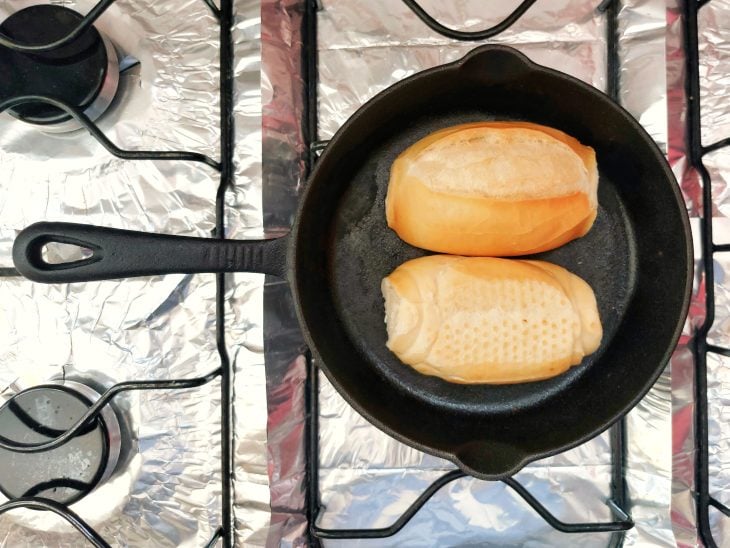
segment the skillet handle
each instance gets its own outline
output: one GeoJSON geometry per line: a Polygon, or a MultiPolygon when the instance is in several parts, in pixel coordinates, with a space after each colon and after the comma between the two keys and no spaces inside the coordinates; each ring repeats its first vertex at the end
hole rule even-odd
{"type": "Polygon", "coordinates": [[[29,280],[45,283],[59,283],[89,281],[173,273],[250,272],[269,274],[281,277],[285,276],[286,249],[288,237],[266,240],[223,240],[176,236],[107,228],[90,225],[55,222],[38,222],[21,231],[13,244],[13,260],[18,271],[29,280]],[[42,251],[44,246],[52,242],[74,245],[91,250],[91,257],[70,262],[54,264],[44,261],[42,251]]]}

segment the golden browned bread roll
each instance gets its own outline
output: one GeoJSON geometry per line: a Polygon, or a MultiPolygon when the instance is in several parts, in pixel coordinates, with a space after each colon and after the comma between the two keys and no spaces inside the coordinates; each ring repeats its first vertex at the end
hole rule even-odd
{"type": "Polygon", "coordinates": [[[523,122],[482,122],[455,126],[435,132],[412,145],[399,156],[392,165],[386,201],[386,216],[388,224],[403,240],[414,246],[439,252],[475,256],[508,256],[529,254],[555,248],[588,232],[596,217],[598,175],[594,150],[562,132],[545,126],[523,122]]]}
{"type": "Polygon", "coordinates": [[[389,349],[403,362],[425,375],[434,375],[455,383],[513,383],[540,380],[560,374],[598,348],[602,337],[602,328],[593,291],[585,281],[561,267],[546,262],[435,255],[407,261],[382,281],[389,349]]]}

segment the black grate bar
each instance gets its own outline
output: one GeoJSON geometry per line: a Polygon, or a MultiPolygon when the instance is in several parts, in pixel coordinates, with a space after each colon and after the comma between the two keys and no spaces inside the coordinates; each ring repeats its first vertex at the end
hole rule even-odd
{"type": "Polygon", "coordinates": [[[41,482],[33,486],[22,495],[23,498],[36,496],[44,491],[51,489],[55,490],[61,488],[73,489],[82,492],[90,492],[95,485],[70,478],[61,478],[52,480],[41,482]]]}
{"type": "Polygon", "coordinates": [[[304,83],[304,108],[302,124],[302,134],[304,142],[309,144],[309,150],[305,158],[305,177],[308,178],[318,157],[318,153],[326,146],[327,141],[318,140],[318,62],[317,39],[317,13],[320,8],[317,0],[304,0],[305,4],[302,25],[302,76],[304,83]]]}
{"type": "Polygon", "coordinates": [[[305,504],[306,517],[309,528],[308,532],[310,544],[315,548],[319,546],[316,522],[321,510],[319,483],[319,408],[318,402],[319,396],[319,375],[310,350],[306,350],[305,355],[306,370],[305,385],[305,407],[306,411],[305,418],[305,463],[306,481],[305,504]]]}
{"type": "Polygon", "coordinates": [[[717,500],[713,497],[710,497],[709,502],[709,504],[717,509],[725,515],[725,516],[730,517],[730,508],[729,508],[725,505],[717,500]]]}
{"type": "Polygon", "coordinates": [[[213,548],[218,542],[220,540],[223,538],[223,531],[222,527],[218,528],[214,534],[211,539],[205,546],[205,548],[213,548]]]}
{"type": "Polygon", "coordinates": [[[77,434],[86,424],[96,418],[107,403],[119,393],[134,390],[142,390],[181,389],[198,387],[210,382],[220,375],[223,370],[219,368],[202,377],[186,379],[136,381],[127,381],[116,384],[105,391],[102,396],[98,399],[76,423],[62,434],[46,442],[34,444],[19,443],[0,436],[0,448],[13,452],[24,453],[36,453],[50,450],[62,445],[77,434]]]}
{"type": "Polygon", "coordinates": [[[616,529],[613,533],[609,542],[609,548],[619,548],[623,545],[625,538],[625,531],[633,527],[633,522],[629,514],[630,501],[626,479],[626,463],[627,455],[626,432],[626,420],[622,418],[613,425],[609,432],[611,452],[611,479],[610,488],[611,498],[606,502],[613,511],[613,516],[618,516],[621,522],[632,524],[624,529],[616,529]]]}
{"type": "Polygon", "coordinates": [[[525,0],[511,13],[501,22],[487,29],[479,31],[462,31],[450,28],[443,25],[436,20],[427,12],[414,0],[402,0],[405,5],[423,22],[434,31],[448,38],[464,41],[478,41],[487,39],[497,35],[503,32],[514,24],[537,0],[525,0]]]}
{"type": "Polygon", "coordinates": [[[39,52],[50,51],[65,46],[77,38],[87,30],[116,0],[100,0],[82,19],[77,27],[72,30],[69,34],[62,38],[46,44],[34,45],[24,44],[17,42],[6,36],[0,34],[0,45],[15,51],[26,52],[39,52]]]}
{"type": "MultiPolygon", "coordinates": [[[[610,487],[611,497],[607,503],[612,509],[614,516],[618,516],[621,521],[613,523],[627,524],[626,527],[611,529],[613,533],[609,541],[609,548],[619,548],[623,545],[625,538],[625,532],[634,525],[628,513],[630,502],[626,480],[626,456],[627,452],[626,437],[626,421],[623,417],[610,428],[611,465],[611,480],[610,487]]],[[[597,11],[606,15],[606,41],[607,45],[606,58],[607,75],[606,92],[615,102],[620,103],[620,68],[618,16],[621,6],[620,0],[605,0],[597,7],[597,11]]]]}
{"type": "Polygon", "coordinates": [[[220,23],[221,19],[221,12],[219,8],[214,2],[213,0],[203,0],[213,14],[220,23]]]}
{"type": "Polygon", "coordinates": [[[725,147],[730,146],[730,138],[726,138],[707,146],[702,147],[702,153],[705,154],[718,150],[725,147]]]}
{"type": "Polygon", "coordinates": [[[702,263],[705,285],[705,301],[706,311],[704,323],[695,332],[692,346],[695,358],[695,484],[698,532],[706,547],[715,548],[717,544],[714,539],[710,523],[709,508],[716,501],[709,495],[709,438],[707,376],[707,355],[708,351],[727,356],[727,349],[708,344],[707,337],[715,319],[714,251],[730,251],[730,245],[714,245],[712,215],[712,180],[702,160],[704,154],[727,145],[730,140],[726,139],[708,147],[703,147],[701,141],[701,114],[698,24],[698,9],[706,3],[695,0],[685,0],[683,6],[683,28],[685,52],[685,91],[687,99],[687,153],[690,164],[699,174],[702,184],[702,213],[700,218],[702,263]]]}
{"type": "Polygon", "coordinates": [[[618,21],[618,14],[621,7],[621,0],[605,0],[598,6],[597,10],[606,14],[607,63],[607,85],[606,92],[614,101],[619,102],[620,80],[619,34],[618,21]]]}
{"type": "Polygon", "coordinates": [[[596,10],[602,13],[608,10],[608,9],[611,5],[615,3],[615,0],[604,0],[597,6],[596,10]]]}
{"type": "Polygon", "coordinates": [[[725,348],[714,345],[708,343],[705,348],[707,352],[711,352],[723,356],[730,357],[730,349],[725,348]]]}
{"type": "Polygon", "coordinates": [[[317,140],[310,145],[310,150],[313,152],[318,154],[322,152],[326,148],[330,141],[331,140],[317,140]]]}
{"type": "Polygon", "coordinates": [[[60,504],[50,500],[39,498],[18,498],[0,505],[0,515],[12,510],[23,508],[39,511],[49,511],[61,517],[71,525],[87,539],[91,544],[97,548],[110,548],[110,545],[97,533],[80,517],[66,506],[60,504]]]}
{"type": "Polygon", "coordinates": [[[564,533],[587,533],[610,532],[625,531],[632,528],[634,524],[631,518],[616,504],[609,500],[609,506],[620,521],[601,523],[567,523],[558,519],[529,492],[525,487],[512,477],[501,480],[514,490],[553,528],[564,533]]]}
{"type": "MultiPolygon", "coordinates": [[[[54,437],[63,434],[65,430],[50,428],[40,423],[24,409],[16,401],[11,399],[8,403],[8,408],[19,422],[35,433],[48,437],[54,437]]],[[[76,432],[76,436],[82,436],[93,431],[98,425],[95,421],[89,420],[80,431],[76,432]]],[[[24,496],[31,496],[29,493],[24,496]]]]}
{"type": "Polygon", "coordinates": [[[730,244],[713,244],[712,247],[712,251],[715,252],[726,252],[730,251],[730,244]]]}
{"type": "Polygon", "coordinates": [[[0,278],[7,277],[21,277],[20,273],[14,268],[12,267],[1,267],[0,270],[0,278]]]}
{"type": "MultiPolygon", "coordinates": [[[[453,470],[443,475],[426,488],[421,494],[392,525],[383,528],[365,529],[324,529],[314,525],[311,529],[313,534],[322,539],[386,538],[394,535],[400,531],[415,515],[441,488],[457,479],[468,477],[465,473],[459,470],[453,470]]],[[[604,523],[567,523],[558,519],[521,484],[513,478],[506,478],[503,482],[511,488],[531,506],[550,526],[559,531],[567,533],[608,532],[625,531],[633,527],[633,522],[630,517],[613,502],[609,500],[609,506],[620,521],[604,523]]]]}
{"type": "Polygon", "coordinates": [[[0,103],[0,113],[15,106],[30,102],[42,102],[63,110],[84,126],[101,145],[109,152],[116,157],[127,160],[158,160],[189,161],[203,163],[220,172],[222,164],[201,153],[180,151],[131,151],[122,149],[116,146],[81,110],[64,102],[48,96],[38,95],[27,95],[8,99],[0,103]]]}
{"type": "Polygon", "coordinates": [[[123,74],[127,71],[133,68],[141,65],[141,61],[137,59],[126,58],[120,62],[120,68],[119,72],[121,76],[123,74]],[[126,62],[123,65],[123,61],[128,61],[126,62]]]}
{"type": "Polygon", "coordinates": [[[426,488],[419,496],[403,513],[392,525],[383,528],[365,529],[324,529],[320,528],[314,524],[311,528],[312,532],[319,538],[324,539],[346,539],[369,538],[386,538],[394,535],[402,529],[436,492],[449,483],[457,479],[465,477],[465,473],[458,470],[453,470],[443,475],[426,488]]]}
{"type": "Polygon", "coordinates": [[[221,493],[222,501],[222,537],[224,548],[232,547],[233,529],[234,525],[232,511],[233,497],[232,492],[233,470],[233,447],[232,443],[233,429],[233,416],[232,409],[234,394],[233,387],[232,368],[226,346],[225,333],[225,311],[226,303],[225,299],[226,287],[225,273],[216,274],[216,343],[221,365],[221,464],[222,489],[221,493]]]}
{"type": "MultiPolygon", "coordinates": [[[[234,399],[233,370],[227,349],[225,334],[226,288],[226,275],[221,273],[216,275],[216,342],[221,364],[221,465],[222,488],[221,492],[222,504],[220,537],[225,548],[232,547],[234,539],[233,497],[233,405],[234,399]]],[[[220,136],[221,157],[220,182],[217,190],[215,207],[216,219],[215,237],[225,239],[225,192],[233,183],[235,170],[234,161],[235,134],[234,115],[234,59],[232,30],[234,21],[233,12],[233,0],[221,0],[219,12],[220,26],[220,136]]]]}
{"type": "MultiPolygon", "coordinates": [[[[308,179],[318,157],[317,153],[312,147],[317,143],[325,143],[318,139],[318,61],[317,38],[317,13],[320,8],[317,0],[304,0],[304,9],[301,30],[302,38],[301,63],[303,86],[302,138],[309,148],[304,157],[305,166],[304,177],[308,179]]],[[[319,419],[318,415],[319,381],[318,373],[309,349],[305,350],[306,372],[304,392],[305,418],[304,430],[305,468],[305,513],[308,526],[308,544],[314,548],[320,547],[320,542],[314,530],[320,510],[319,467],[319,419]]]]}

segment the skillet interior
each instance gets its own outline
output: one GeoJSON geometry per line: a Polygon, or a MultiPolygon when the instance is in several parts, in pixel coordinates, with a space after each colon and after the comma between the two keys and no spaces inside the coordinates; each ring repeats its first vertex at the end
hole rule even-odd
{"type": "Polygon", "coordinates": [[[633,406],[657,378],[673,349],[686,312],[689,283],[690,250],[685,206],[661,153],[637,123],[603,95],[565,75],[535,66],[509,49],[492,46],[475,50],[465,61],[426,72],[394,86],[363,107],[333,139],[313,175],[300,212],[294,258],[293,286],[298,296],[303,327],[328,376],[350,402],[371,421],[406,443],[452,459],[473,475],[492,478],[515,470],[529,460],[572,446],[600,432],[633,406]],[[400,264],[426,252],[403,243],[386,225],[383,205],[391,162],[406,147],[432,131],[459,123],[488,119],[532,121],[559,128],[596,149],[600,174],[598,218],[588,236],[537,257],[560,264],[584,278],[594,288],[605,333],[601,348],[567,373],[546,381],[502,386],[452,384],[414,372],[387,350],[380,280],[400,264]]]}

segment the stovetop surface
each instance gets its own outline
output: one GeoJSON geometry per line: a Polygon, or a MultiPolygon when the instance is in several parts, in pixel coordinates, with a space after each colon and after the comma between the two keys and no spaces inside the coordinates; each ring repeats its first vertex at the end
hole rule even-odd
{"type": "MultiPolygon", "coordinates": [[[[235,163],[234,184],[223,196],[226,236],[241,239],[287,231],[306,177],[310,141],[326,141],[363,102],[384,88],[422,69],[457,59],[481,42],[452,41],[431,31],[400,1],[323,0],[317,16],[318,85],[308,90],[317,107],[316,135],[307,125],[306,72],[301,56],[308,40],[303,2],[296,0],[234,1],[235,163]]],[[[107,387],[127,380],[201,377],[221,366],[216,341],[216,278],[212,274],[171,276],[53,286],[35,284],[13,276],[0,278],[0,393],[5,401],[19,391],[60,377],[89,377],[107,387]]],[[[233,526],[237,545],[299,546],[307,544],[306,419],[307,358],[285,282],[256,275],[226,275],[224,330],[233,373],[233,526]]],[[[63,220],[181,235],[210,236],[215,226],[220,173],[205,164],[185,161],[131,161],[112,157],[88,134],[45,135],[3,114],[0,121],[0,269],[12,267],[10,250],[17,231],[37,220],[63,220]]],[[[205,546],[221,524],[221,393],[219,379],[193,389],[127,392],[116,399],[126,422],[129,453],[120,474],[72,507],[112,545],[205,546]]],[[[218,22],[203,0],[165,1],[119,0],[99,20],[97,26],[116,43],[121,57],[132,56],[140,62],[122,73],[117,99],[98,125],[120,148],[196,151],[216,159],[220,156],[218,22]]],[[[319,374],[319,490],[323,506],[317,525],[330,529],[383,527],[393,523],[430,483],[454,466],[394,441],[359,417],[319,374]]],[[[668,371],[627,419],[626,477],[634,526],[625,536],[625,546],[692,546],[697,540],[690,490],[693,476],[692,369],[688,327],[668,371]]],[[[683,66],[679,8],[673,0],[625,0],[619,12],[620,100],[665,151],[686,196],[691,217],[697,217],[700,199],[698,178],[688,170],[684,147],[683,66]]],[[[326,546],[476,545],[485,546],[607,546],[613,537],[607,533],[567,535],[554,530],[506,485],[467,479],[455,480],[439,491],[397,536],[380,540],[324,541],[326,546]]],[[[485,42],[513,45],[534,61],[567,72],[605,91],[609,83],[607,19],[592,0],[537,1],[512,27],[485,42]]],[[[526,467],[516,478],[555,515],[565,522],[607,521],[612,465],[608,433],[577,448],[526,467]]],[[[730,0],[712,0],[700,13],[700,37],[704,143],[730,136],[730,108],[725,100],[730,84],[730,0]]],[[[0,536],[7,545],[74,546],[79,535],[50,513],[15,511],[0,517],[0,536]]],[[[423,7],[444,25],[473,31],[503,20],[520,2],[495,3],[487,9],[477,0],[446,3],[422,0],[423,7]]],[[[728,503],[728,421],[722,405],[710,405],[711,490],[721,502],[728,503]]],[[[725,184],[730,178],[730,153],[726,149],[705,157],[715,186],[717,241],[730,241],[725,184]]],[[[727,345],[727,259],[717,257],[718,320],[710,341],[727,345]]],[[[722,403],[730,397],[727,358],[710,358],[709,400],[722,403]]],[[[696,325],[703,315],[703,289],[698,286],[689,321],[696,325]]],[[[0,19],[29,4],[23,0],[9,0],[0,5],[0,19]]],[[[84,13],[95,4],[88,0],[56,2],[84,13]]],[[[721,541],[727,525],[716,515],[716,538],[721,541]]]]}

